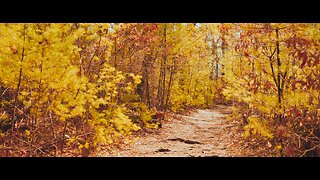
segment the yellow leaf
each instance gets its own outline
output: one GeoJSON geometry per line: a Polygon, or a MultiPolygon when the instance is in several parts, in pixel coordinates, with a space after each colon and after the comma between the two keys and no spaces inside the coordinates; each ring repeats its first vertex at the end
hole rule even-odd
{"type": "Polygon", "coordinates": [[[277,150],[283,149],[282,148],[282,146],[280,145],[278,145],[274,148],[277,150]]]}
{"type": "Polygon", "coordinates": [[[89,147],[89,143],[87,141],[84,146],[87,150],[89,147]]]}
{"type": "Polygon", "coordinates": [[[30,130],[25,130],[25,134],[28,136],[30,136],[30,130]]]}

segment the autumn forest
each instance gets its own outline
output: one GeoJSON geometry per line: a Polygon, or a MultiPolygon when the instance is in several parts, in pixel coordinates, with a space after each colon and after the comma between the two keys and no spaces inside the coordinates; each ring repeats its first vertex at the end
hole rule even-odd
{"type": "Polygon", "coordinates": [[[125,156],[235,156],[292,157],[320,156],[320,24],[311,23],[111,23],[1,23],[0,28],[0,156],[15,157],[56,157],[119,156],[120,151],[125,156]]]}

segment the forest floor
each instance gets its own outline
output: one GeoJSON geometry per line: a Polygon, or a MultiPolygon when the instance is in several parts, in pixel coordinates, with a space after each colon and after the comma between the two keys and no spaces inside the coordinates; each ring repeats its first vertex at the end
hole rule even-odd
{"type": "Polygon", "coordinates": [[[243,153],[246,148],[241,147],[241,136],[236,124],[227,119],[227,115],[231,113],[231,109],[229,106],[217,105],[210,109],[198,109],[193,111],[186,115],[177,114],[173,114],[162,123],[162,128],[140,131],[133,135],[137,140],[133,143],[129,144],[116,150],[102,151],[95,156],[112,157],[232,157],[247,156],[243,153]]]}

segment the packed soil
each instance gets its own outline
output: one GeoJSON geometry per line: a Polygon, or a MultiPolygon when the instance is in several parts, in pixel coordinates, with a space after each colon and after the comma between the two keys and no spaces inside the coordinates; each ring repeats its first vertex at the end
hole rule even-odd
{"type": "Polygon", "coordinates": [[[123,147],[117,149],[117,150],[102,151],[96,156],[113,157],[226,157],[245,156],[240,145],[240,135],[237,127],[232,121],[228,120],[227,115],[230,114],[231,110],[230,106],[218,105],[210,109],[198,109],[193,111],[188,114],[173,114],[162,123],[162,127],[157,129],[141,131],[135,134],[136,141],[123,147]]]}

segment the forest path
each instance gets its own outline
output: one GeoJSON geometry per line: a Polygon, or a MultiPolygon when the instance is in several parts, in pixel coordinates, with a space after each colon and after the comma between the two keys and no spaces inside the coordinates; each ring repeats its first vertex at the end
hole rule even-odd
{"type": "Polygon", "coordinates": [[[135,135],[139,138],[135,143],[131,144],[119,151],[105,153],[97,156],[130,157],[218,157],[242,156],[238,153],[240,153],[239,145],[234,137],[237,128],[227,120],[226,116],[230,113],[231,109],[230,106],[218,105],[210,109],[198,109],[188,115],[182,115],[176,114],[171,118],[162,124],[162,128],[141,133],[141,132],[135,135]]]}

